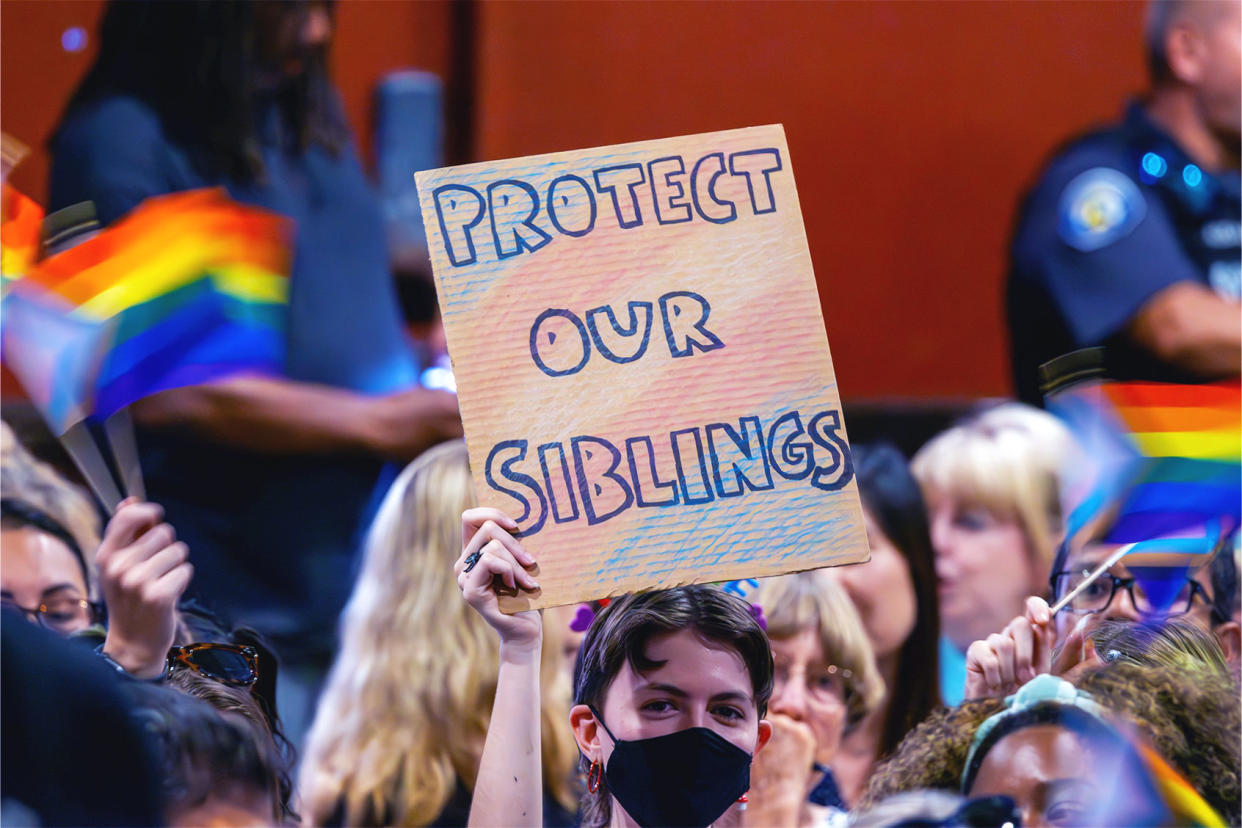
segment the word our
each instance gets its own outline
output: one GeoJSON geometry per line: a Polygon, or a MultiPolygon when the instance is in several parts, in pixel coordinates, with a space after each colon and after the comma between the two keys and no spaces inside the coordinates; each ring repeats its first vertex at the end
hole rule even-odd
{"type": "Polygon", "coordinates": [[[741,417],[736,424],[722,422],[672,431],[661,436],[662,448],[667,445],[674,468],[658,463],[652,436],[633,436],[618,442],[600,437],[584,435],[539,445],[532,451],[528,439],[513,439],[496,443],[488,453],[484,474],[488,486],[512,499],[520,536],[535,535],[551,519],[555,524],[584,520],[592,526],[609,520],[632,508],[658,508],[698,504],[772,490],[788,481],[798,481],[824,491],[836,491],[850,483],[854,469],[837,410],[823,410],[811,415],[804,426],[802,413],[793,410],[776,417],[766,428],[758,416],[741,417]]]}
{"type": "MultiPolygon", "coordinates": [[[[626,325],[620,325],[611,304],[587,310],[585,323],[573,310],[555,308],[542,311],[536,318],[530,330],[530,354],[536,366],[548,376],[559,377],[576,374],[587,365],[593,349],[608,361],[623,364],[634,362],[646,353],[651,335],[654,312],[652,302],[631,300],[627,305],[629,318],[626,325]]],[[[671,291],[658,298],[665,342],[672,357],[681,358],[726,347],[724,342],[706,327],[711,306],[705,298],[691,291],[671,291]]]]}
{"type": "Polygon", "coordinates": [[[784,169],[779,148],[767,147],[729,153],[709,152],[689,163],[680,154],[639,162],[600,167],[589,172],[589,179],[569,172],[552,179],[542,191],[525,179],[505,178],[489,183],[482,191],[463,183],[447,183],[433,189],[432,197],[445,251],[452,267],[464,267],[479,262],[480,225],[488,218],[492,253],[498,261],[541,249],[553,239],[551,230],[563,236],[584,237],[594,230],[602,213],[596,196],[608,198],[608,214],[622,230],[639,227],[653,219],[661,226],[700,220],[723,225],[738,219],[738,203],[718,193],[718,181],[723,175],[745,179],[751,214],[758,215],[777,211],[770,175],[784,169]]]}

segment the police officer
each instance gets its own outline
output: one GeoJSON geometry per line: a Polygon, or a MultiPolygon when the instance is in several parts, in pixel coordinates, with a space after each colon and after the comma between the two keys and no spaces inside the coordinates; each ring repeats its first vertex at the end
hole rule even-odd
{"type": "Polygon", "coordinates": [[[1038,369],[1042,363],[1075,349],[1104,345],[1105,371],[1110,377],[1188,382],[1239,376],[1242,359],[1242,318],[1239,314],[1242,226],[1240,207],[1239,138],[1242,116],[1242,5],[1236,0],[1155,0],[1148,13],[1147,44],[1152,86],[1146,99],[1130,104],[1121,123],[1076,139],[1055,155],[1023,202],[1012,246],[1008,298],[1015,381],[1020,399],[1040,404],[1038,369]]]}

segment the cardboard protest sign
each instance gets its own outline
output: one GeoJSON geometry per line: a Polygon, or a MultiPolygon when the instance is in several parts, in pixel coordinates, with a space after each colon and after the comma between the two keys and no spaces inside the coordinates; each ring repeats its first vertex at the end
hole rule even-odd
{"type": "Polygon", "coordinates": [[[561,605],[647,588],[755,577],[867,560],[867,546],[836,385],[783,128],[768,126],[419,172],[417,180],[479,503],[503,509],[518,522],[523,542],[539,561],[541,593],[501,599],[505,611],[561,605]]]}

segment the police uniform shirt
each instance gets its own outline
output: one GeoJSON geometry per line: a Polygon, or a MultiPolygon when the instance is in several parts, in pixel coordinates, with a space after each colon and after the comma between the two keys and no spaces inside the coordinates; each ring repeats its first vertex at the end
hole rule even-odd
{"type": "Polygon", "coordinates": [[[1115,378],[1187,382],[1195,379],[1126,340],[1125,327],[1145,303],[1164,288],[1184,280],[1202,285],[1235,302],[1242,291],[1240,180],[1237,170],[1214,174],[1199,167],[1138,105],[1131,103],[1121,124],[1076,139],[1054,157],[1023,203],[1011,249],[1012,265],[1007,299],[1013,350],[1013,369],[1019,398],[1039,405],[1038,365],[1077,348],[1104,345],[1106,374],[1115,378]]]}

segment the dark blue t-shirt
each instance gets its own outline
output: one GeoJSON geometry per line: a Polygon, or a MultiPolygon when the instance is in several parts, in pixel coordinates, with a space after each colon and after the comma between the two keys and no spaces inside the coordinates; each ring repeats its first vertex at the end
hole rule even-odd
{"type": "MultiPolygon", "coordinates": [[[[351,146],[336,155],[318,146],[303,151],[289,148],[275,104],[259,107],[265,176],[253,183],[207,178],[195,168],[187,151],[169,140],[155,111],[135,98],[117,95],[84,104],[69,115],[54,140],[49,209],[55,210],[83,201],[93,201],[101,223],[111,223],[152,195],[223,184],[232,198],[286,215],[297,225],[287,322],[286,375],[291,379],[379,395],[415,384],[417,369],[399,320],[379,206],[351,146]]],[[[186,432],[138,432],[149,498],[164,505],[170,521],[189,544],[196,571],[191,590],[215,606],[272,634],[330,630],[350,588],[350,558],[381,467],[377,460],[361,458],[261,455],[207,442],[186,432]]]]}
{"type": "Polygon", "coordinates": [[[1105,347],[1105,370],[1111,378],[1186,382],[1195,379],[1128,341],[1123,330],[1147,300],[1166,287],[1185,280],[1206,286],[1236,302],[1240,294],[1242,224],[1239,172],[1214,174],[1202,169],[1134,103],[1121,124],[1080,137],[1056,154],[1024,200],[1012,244],[1008,299],[1014,377],[1020,399],[1040,405],[1038,365],[1075,349],[1100,345],[1105,347]]]}

